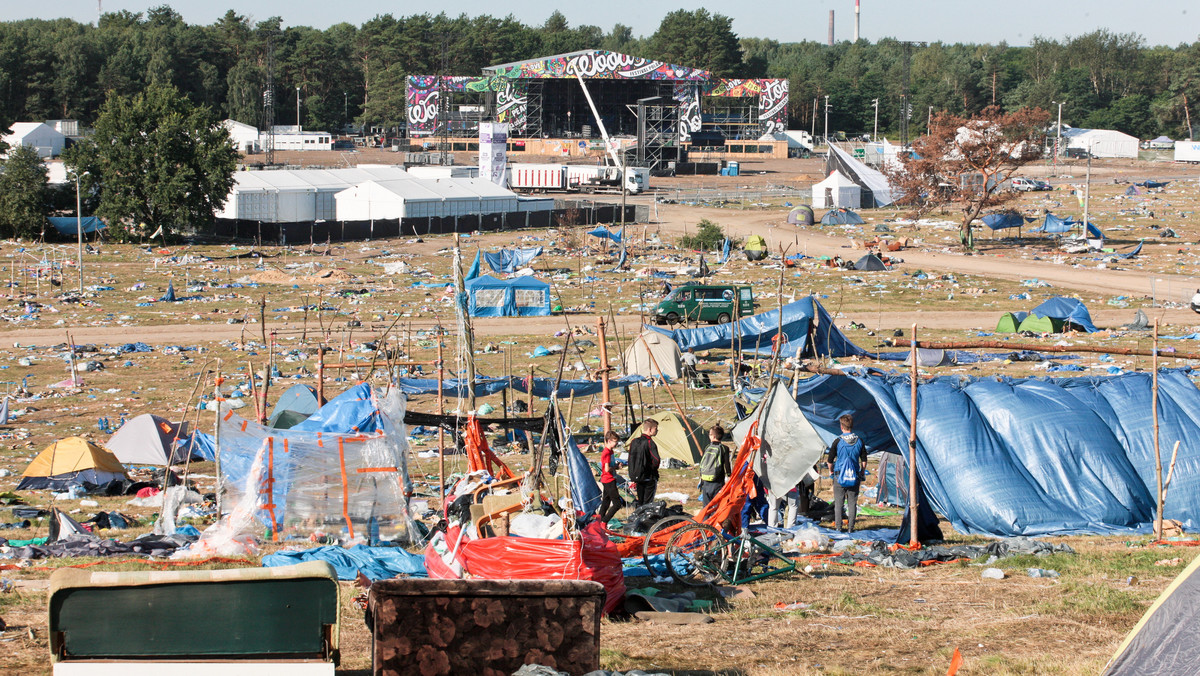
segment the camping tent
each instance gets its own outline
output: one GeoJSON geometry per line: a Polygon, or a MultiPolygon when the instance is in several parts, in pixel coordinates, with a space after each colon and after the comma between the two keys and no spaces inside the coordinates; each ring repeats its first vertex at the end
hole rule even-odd
{"type": "Polygon", "coordinates": [[[855,212],[845,208],[836,208],[826,213],[821,219],[822,225],[855,225],[864,224],[863,219],[855,212]]]}
{"type": "Polygon", "coordinates": [[[501,273],[515,273],[519,268],[527,267],[537,256],[542,255],[543,247],[534,248],[512,249],[503,249],[496,253],[483,253],[483,259],[494,272],[501,273]]]}
{"type": "Polygon", "coordinates": [[[749,235],[743,248],[747,260],[752,261],[762,260],[766,257],[768,250],[765,239],[759,235],[749,235]]]}
{"type": "Polygon", "coordinates": [[[315,388],[311,385],[297,384],[285,391],[276,403],[268,420],[268,426],[277,429],[289,429],[312,415],[320,406],[315,388]]]}
{"type": "Polygon", "coordinates": [[[853,268],[858,271],[885,271],[889,269],[878,256],[872,253],[868,253],[856,261],[853,268]]]}
{"type": "MultiPolygon", "coordinates": [[[[921,367],[929,367],[946,365],[950,365],[956,363],[952,355],[944,350],[938,349],[919,348],[915,351],[917,352],[917,364],[921,367]]],[[[905,366],[912,366],[912,352],[910,351],[907,357],[904,361],[905,366]]]]}
{"type": "Polygon", "coordinates": [[[22,481],[17,486],[17,490],[34,489],[64,489],[72,485],[80,485],[85,482],[98,485],[106,484],[112,481],[127,478],[125,469],[119,460],[108,450],[79,437],[69,437],[50,444],[31,462],[24,472],[22,481]]]}
{"type": "MultiPolygon", "coordinates": [[[[702,453],[702,444],[707,443],[707,431],[689,418],[687,423],[691,430],[690,434],[679,415],[670,411],[664,411],[650,417],[659,423],[658,432],[654,438],[654,442],[659,451],[661,460],[664,464],[671,458],[689,465],[699,464],[702,453]]],[[[643,426],[639,425],[629,438],[634,439],[641,435],[643,426]]]]}
{"type": "Polygon", "coordinates": [[[1043,302],[1031,311],[1031,315],[1044,316],[1061,320],[1063,325],[1072,324],[1089,333],[1100,331],[1093,323],[1088,310],[1084,304],[1078,299],[1061,296],[1055,296],[1043,302]]]}
{"type": "Polygon", "coordinates": [[[756,420],[759,424],[757,432],[761,440],[760,453],[755,454],[754,473],[761,478],[764,486],[772,497],[779,499],[799,483],[804,476],[820,459],[827,446],[823,439],[808,421],[785,387],[775,386],[760,402],[761,416],[758,409],[736,425],[731,433],[736,446],[740,446],[756,420]]]}
{"type": "Polygon", "coordinates": [[[108,441],[107,448],[121,463],[163,466],[187,461],[185,449],[178,448],[172,452],[176,440],[186,438],[188,426],[186,422],[176,424],[158,416],[150,414],[144,414],[135,417],[124,424],[108,441]]]}
{"type": "Polygon", "coordinates": [[[645,331],[634,339],[624,355],[625,370],[627,375],[638,375],[649,378],[657,378],[661,375],[672,380],[680,378],[683,373],[681,351],[677,343],[669,337],[654,331],[645,331]]]}
{"type": "Polygon", "coordinates": [[[1061,319],[1045,316],[1041,316],[1030,313],[1019,325],[1017,331],[1021,333],[1027,332],[1038,334],[1062,333],[1064,324],[1061,319]]]}
{"type": "Polygon", "coordinates": [[[1020,331],[1020,324],[1028,317],[1029,313],[1022,311],[1004,313],[1000,318],[995,329],[995,333],[1016,333],[1020,331]]]}
{"type": "Polygon", "coordinates": [[[519,277],[508,280],[501,280],[489,275],[484,275],[465,283],[470,317],[522,316],[547,316],[551,314],[550,293],[550,285],[531,277],[519,277]]]}
{"type": "Polygon", "coordinates": [[[1191,562],[1160,595],[1122,642],[1107,667],[1104,676],[1177,676],[1195,673],[1200,660],[1200,556],[1195,556],[1191,562]]]}
{"type": "Polygon", "coordinates": [[[807,205],[799,205],[789,211],[787,218],[787,223],[795,225],[814,225],[814,212],[812,207],[807,205]]]}
{"type": "Polygon", "coordinates": [[[852,180],[835,170],[825,179],[813,185],[812,190],[812,207],[829,209],[837,207],[859,209],[862,205],[862,188],[852,180]]]}

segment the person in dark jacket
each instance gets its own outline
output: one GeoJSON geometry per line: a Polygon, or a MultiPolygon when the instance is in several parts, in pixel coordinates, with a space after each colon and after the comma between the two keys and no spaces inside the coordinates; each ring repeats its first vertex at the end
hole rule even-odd
{"type": "Polygon", "coordinates": [[[629,448],[629,467],[630,479],[635,485],[637,498],[635,507],[640,507],[653,501],[656,491],[661,460],[658,450],[653,440],[658,428],[658,421],[648,418],[643,423],[641,436],[631,442],[629,448]]]}

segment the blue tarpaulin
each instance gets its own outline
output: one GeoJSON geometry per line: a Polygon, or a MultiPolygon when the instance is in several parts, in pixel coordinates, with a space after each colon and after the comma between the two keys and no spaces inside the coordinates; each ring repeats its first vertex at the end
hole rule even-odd
{"type": "Polygon", "coordinates": [[[464,281],[470,281],[476,278],[480,275],[481,253],[477,250],[476,255],[470,268],[464,277],[464,281]]]}
{"type": "Polygon", "coordinates": [[[543,252],[542,246],[537,248],[513,249],[503,249],[497,253],[483,253],[483,259],[494,272],[499,273],[511,274],[521,268],[527,267],[533,260],[543,252]]]}
{"type": "MultiPolygon", "coordinates": [[[[960,532],[1007,536],[1145,531],[1154,518],[1156,484],[1150,399],[1151,374],[1129,373],[1116,376],[1030,379],[940,377],[922,382],[918,389],[917,468],[932,507],[960,532]]],[[[907,454],[910,407],[910,382],[903,376],[866,375],[862,376],[818,376],[798,383],[797,401],[806,416],[826,437],[838,411],[855,414],[855,430],[871,450],[897,450],[907,454]]],[[[1200,516],[1200,393],[1183,371],[1161,371],[1159,378],[1159,429],[1164,448],[1182,442],[1165,516],[1194,529],[1200,516]]]]}
{"type": "Polygon", "coordinates": [[[1016,212],[1002,212],[987,215],[982,218],[982,222],[988,227],[993,230],[1020,227],[1025,226],[1025,218],[1016,212]]]}
{"type": "Polygon", "coordinates": [[[1142,249],[1143,243],[1142,241],[1139,241],[1137,245],[1133,249],[1128,252],[1121,254],[1116,254],[1116,257],[1120,259],[1126,259],[1134,257],[1140,253],[1142,249]]]}
{"type": "Polygon", "coordinates": [[[471,317],[516,316],[547,316],[551,314],[550,288],[548,283],[529,277],[519,277],[507,280],[501,280],[489,275],[484,275],[466,283],[467,308],[471,317]]]}
{"type": "Polygon", "coordinates": [[[598,226],[587,234],[600,238],[606,238],[616,243],[620,243],[622,240],[620,233],[613,232],[602,226],[598,226]]]}
{"type": "Polygon", "coordinates": [[[216,457],[216,446],[215,439],[212,435],[199,431],[195,431],[188,437],[180,438],[177,443],[177,447],[186,450],[190,446],[192,458],[204,461],[215,461],[216,457]]]}
{"type": "MultiPolygon", "coordinates": [[[[557,398],[568,398],[572,393],[576,396],[588,396],[602,392],[602,382],[587,380],[561,380],[556,391],[554,378],[533,378],[533,393],[539,397],[549,397],[552,392],[557,392],[557,398]]],[[[479,397],[495,394],[510,386],[515,390],[524,393],[528,393],[527,378],[501,378],[477,379],[474,387],[475,395],[479,397]]],[[[408,395],[418,395],[437,394],[437,379],[426,378],[401,378],[398,382],[399,390],[408,395]]],[[[461,381],[456,379],[443,381],[442,391],[447,396],[463,398],[467,396],[466,385],[461,381]]],[[[610,378],[609,385],[612,390],[622,390],[643,380],[642,376],[625,376],[618,378],[610,378]]]]}
{"type": "Polygon", "coordinates": [[[373,400],[370,386],[364,382],[345,391],[318,409],[310,416],[290,429],[296,432],[342,434],[369,433],[377,431],[380,427],[380,414],[373,400]]]}
{"type": "Polygon", "coordinates": [[[77,220],[77,217],[49,217],[48,220],[58,233],[65,235],[77,236],[81,225],[83,233],[93,233],[104,229],[108,226],[96,216],[90,216],[77,220]]]}
{"type": "Polygon", "coordinates": [[[1067,232],[1071,230],[1073,226],[1078,225],[1078,222],[1068,218],[1064,219],[1058,217],[1051,213],[1047,213],[1042,224],[1030,231],[1033,232],[1042,232],[1052,234],[1058,234],[1067,232]]]}
{"type": "Polygon", "coordinates": [[[1030,313],[1042,317],[1048,317],[1062,320],[1076,325],[1089,333],[1099,330],[1093,323],[1087,308],[1082,302],[1077,299],[1060,296],[1055,296],[1045,301],[1033,309],[1030,313]]]}
{"type": "MultiPolygon", "coordinates": [[[[593,514],[598,511],[601,500],[601,492],[588,461],[576,444],[573,435],[568,435],[567,440],[567,447],[565,453],[570,466],[570,481],[573,505],[577,511],[581,511],[585,514],[593,514]]],[[[565,424],[560,413],[559,421],[565,428],[565,424]]]]}
{"type": "Polygon", "coordinates": [[[415,577],[427,577],[423,554],[412,554],[399,547],[369,547],[364,544],[349,548],[326,546],[297,550],[286,549],[262,557],[262,567],[286,566],[309,561],[326,561],[335,568],[339,580],[355,580],[359,571],[372,581],[390,579],[402,574],[415,577]]]}
{"type": "MultiPolygon", "coordinates": [[[[855,345],[835,326],[831,317],[813,296],[784,305],[782,326],[785,342],[780,353],[788,357],[813,351],[817,354],[839,357],[864,355],[868,353],[855,345]],[[809,346],[810,329],[814,344],[809,346]]],[[[776,309],[742,319],[730,324],[673,330],[647,325],[647,328],[671,337],[682,350],[732,349],[740,336],[740,348],[746,353],[761,352],[770,353],[774,339],[780,328],[780,310],[776,309]]]]}

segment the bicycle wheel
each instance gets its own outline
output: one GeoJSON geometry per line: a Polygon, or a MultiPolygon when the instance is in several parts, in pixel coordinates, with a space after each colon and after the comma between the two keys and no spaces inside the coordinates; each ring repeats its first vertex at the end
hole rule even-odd
{"type": "Polygon", "coordinates": [[[663,545],[654,543],[654,536],[668,529],[686,527],[682,524],[695,523],[689,515],[672,515],[655,522],[647,532],[643,544],[643,560],[644,564],[651,575],[662,576],[670,574],[664,565],[654,563],[651,558],[658,554],[651,549],[661,549],[663,545]]]}
{"type": "Polygon", "coordinates": [[[717,529],[707,524],[699,523],[682,528],[673,534],[668,542],[665,552],[668,570],[674,579],[682,584],[693,586],[703,586],[717,581],[722,575],[722,568],[729,542],[717,529]]]}

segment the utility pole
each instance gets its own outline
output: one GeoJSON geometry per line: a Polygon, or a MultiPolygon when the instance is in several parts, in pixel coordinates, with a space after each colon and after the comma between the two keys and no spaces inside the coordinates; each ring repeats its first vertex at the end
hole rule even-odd
{"type": "Polygon", "coordinates": [[[828,151],[829,144],[828,123],[829,109],[830,111],[829,100],[829,94],[824,96],[825,101],[824,132],[825,143],[828,151]]]}
{"type": "Polygon", "coordinates": [[[927,134],[932,134],[932,114],[933,106],[929,106],[927,114],[927,134]]]}
{"type": "Polygon", "coordinates": [[[83,237],[81,213],[81,192],[80,183],[82,176],[90,174],[86,171],[81,174],[75,174],[77,205],[77,263],[79,279],[78,289],[81,299],[83,294],[83,237]]]}
{"type": "Polygon", "coordinates": [[[814,96],[814,102],[812,110],[811,132],[811,136],[815,144],[816,135],[815,137],[815,128],[817,117],[817,112],[819,108],[819,98],[814,96]]]}
{"type": "Polygon", "coordinates": [[[1062,108],[1065,102],[1051,102],[1058,106],[1058,113],[1056,130],[1057,134],[1052,160],[1053,166],[1053,176],[1057,176],[1057,158],[1061,150],[1062,113],[1062,108]]]}
{"type": "Polygon", "coordinates": [[[879,99],[873,99],[874,115],[874,126],[872,138],[872,142],[878,142],[878,121],[879,99]]]}
{"type": "Polygon", "coordinates": [[[296,117],[296,123],[297,133],[301,132],[301,105],[300,94],[301,88],[298,84],[296,87],[296,102],[297,106],[296,117]]]}

